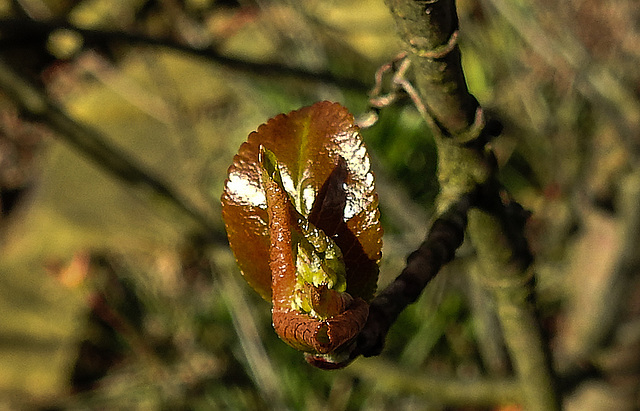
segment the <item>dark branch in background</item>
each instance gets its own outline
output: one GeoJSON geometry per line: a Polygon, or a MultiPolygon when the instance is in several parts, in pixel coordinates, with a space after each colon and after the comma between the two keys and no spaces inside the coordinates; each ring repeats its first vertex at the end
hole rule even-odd
{"type": "Polygon", "coordinates": [[[421,396],[428,403],[442,404],[454,409],[469,409],[470,404],[475,405],[470,409],[496,409],[495,404],[511,404],[522,401],[517,382],[514,378],[489,378],[457,379],[425,375],[424,370],[410,370],[380,359],[371,359],[365,362],[355,363],[348,368],[346,372],[353,372],[354,377],[374,385],[377,392],[388,392],[397,397],[401,395],[421,396]]]}
{"type": "Polygon", "coordinates": [[[214,242],[226,242],[226,238],[222,235],[216,224],[204,213],[183,196],[123,152],[112,146],[102,134],[90,127],[79,123],[72,119],[48,98],[44,92],[16,73],[14,69],[0,59],[0,89],[4,91],[27,117],[45,124],[55,131],[58,137],[106,171],[133,188],[144,189],[158,196],[184,212],[197,222],[204,231],[204,236],[214,242]]]}
{"type": "Polygon", "coordinates": [[[201,58],[237,71],[267,77],[289,77],[312,82],[332,84],[348,90],[367,92],[370,86],[357,79],[341,77],[327,71],[309,71],[302,68],[289,66],[277,63],[265,63],[239,59],[223,55],[212,48],[197,48],[165,39],[155,38],[139,34],[110,30],[80,28],[65,21],[40,21],[6,18],[0,20],[0,31],[4,37],[0,41],[0,47],[6,47],[15,46],[16,42],[23,44],[33,41],[40,41],[43,37],[57,30],[70,30],[81,35],[86,45],[101,45],[113,43],[159,47],[201,58]]]}

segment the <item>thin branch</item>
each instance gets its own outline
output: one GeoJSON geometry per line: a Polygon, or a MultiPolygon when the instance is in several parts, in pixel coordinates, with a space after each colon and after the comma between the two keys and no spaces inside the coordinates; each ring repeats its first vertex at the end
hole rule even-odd
{"type": "Polygon", "coordinates": [[[16,43],[23,44],[41,40],[53,31],[64,29],[73,31],[81,35],[86,43],[93,44],[117,43],[122,44],[133,44],[164,48],[204,59],[237,71],[268,77],[290,77],[312,82],[332,84],[345,89],[363,92],[368,91],[369,85],[357,79],[341,77],[327,71],[309,71],[302,68],[289,66],[277,63],[265,63],[246,60],[226,56],[213,48],[197,48],[172,41],[168,39],[155,38],[139,34],[120,31],[82,28],[65,21],[38,21],[23,19],[4,18],[0,20],[0,31],[3,35],[0,46],[5,47],[15,47],[16,43]]]}
{"type": "Polygon", "coordinates": [[[528,411],[557,410],[561,408],[556,380],[552,372],[551,361],[546,342],[540,328],[535,301],[534,283],[535,279],[527,253],[514,246],[514,238],[507,233],[515,234],[517,231],[504,226],[510,219],[490,211],[474,208],[469,211],[469,236],[478,256],[478,260],[483,276],[481,280],[494,296],[498,316],[510,356],[521,385],[524,405],[528,411]]]}
{"type": "Polygon", "coordinates": [[[508,405],[521,401],[518,382],[513,379],[488,379],[484,378],[465,380],[455,379],[444,379],[440,377],[427,376],[422,372],[410,372],[395,365],[381,360],[369,360],[365,363],[356,363],[350,366],[347,372],[374,385],[376,391],[392,392],[393,395],[404,394],[420,395],[434,402],[449,405],[457,405],[464,406],[469,404],[491,406],[498,404],[508,405]]]}
{"type": "Polygon", "coordinates": [[[32,119],[44,123],[56,132],[57,136],[80,152],[100,167],[121,181],[139,190],[152,193],[183,212],[194,220],[205,232],[206,237],[215,242],[226,242],[225,238],[220,234],[220,230],[216,223],[187,199],[126,154],[110,144],[100,132],[88,126],[77,122],[70,117],[49,99],[44,92],[16,73],[16,71],[2,60],[0,60],[0,89],[4,91],[21,110],[26,115],[32,119]]]}
{"type": "Polygon", "coordinates": [[[417,84],[429,113],[433,113],[435,121],[442,126],[440,132],[445,135],[466,134],[475,121],[478,102],[468,91],[462,70],[459,47],[457,46],[458,32],[458,21],[454,1],[425,1],[385,0],[394,17],[400,37],[407,46],[409,54],[413,61],[417,84]]]}
{"type": "Polygon", "coordinates": [[[452,260],[457,249],[462,243],[466,226],[466,214],[473,201],[472,193],[461,198],[459,202],[446,213],[434,221],[426,239],[418,249],[409,255],[406,266],[398,277],[374,298],[371,303],[368,320],[358,338],[354,355],[373,356],[378,355],[383,348],[386,335],[400,313],[410,304],[415,302],[429,282],[433,279],[443,265],[452,260]]]}

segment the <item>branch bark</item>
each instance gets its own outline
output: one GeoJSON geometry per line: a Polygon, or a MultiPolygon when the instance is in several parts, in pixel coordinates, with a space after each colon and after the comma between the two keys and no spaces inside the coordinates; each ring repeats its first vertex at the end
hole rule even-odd
{"type": "Polygon", "coordinates": [[[423,290],[439,271],[442,266],[454,258],[456,250],[462,243],[467,222],[467,212],[473,200],[471,194],[464,196],[446,213],[434,221],[427,237],[420,247],[407,258],[407,265],[399,276],[373,299],[370,305],[368,318],[364,328],[359,335],[356,348],[352,354],[354,359],[356,355],[373,356],[380,354],[384,345],[385,338],[391,326],[406,307],[417,300],[423,290]]]}
{"type": "Polygon", "coordinates": [[[477,101],[468,91],[462,69],[458,44],[458,21],[454,0],[386,0],[395,20],[400,36],[405,43],[414,66],[417,87],[429,114],[438,149],[438,177],[441,187],[437,207],[438,214],[448,210],[462,197],[479,189],[480,195],[469,211],[467,232],[472,244],[476,249],[480,266],[483,270],[486,282],[494,297],[497,311],[522,392],[523,405],[529,410],[560,410],[560,402],[546,345],[535,308],[533,288],[533,273],[530,268],[531,258],[523,232],[523,210],[519,205],[502,201],[500,187],[496,180],[496,164],[493,155],[484,145],[495,133],[485,122],[483,113],[477,101]]]}
{"type": "Polygon", "coordinates": [[[504,229],[505,217],[492,212],[477,208],[469,210],[469,224],[468,231],[469,237],[477,253],[478,260],[486,287],[493,293],[497,313],[512,362],[521,386],[523,402],[527,410],[560,410],[560,402],[557,391],[557,384],[551,368],[551,360],[547,349],[547,345],[540,328],[534,297],[534,276],[527,250],[519,250],[514,245],[514,237],[507,235],[512,230],[504,229]]]}
{"type": "Polygon", "coordinates": [[[474,123],[479,106],[477,101],[469,92],[465,82],[460,57],[460,51],[457,45],[458,37],[458,20],[454,1],[425,1],[385,0],[395,20],[399,35],[404,42],[412,59],[416,75],[416,82],[425,103],[437,124],[441,125],[439,132],[453,136],[466,134],[474,123]]]}

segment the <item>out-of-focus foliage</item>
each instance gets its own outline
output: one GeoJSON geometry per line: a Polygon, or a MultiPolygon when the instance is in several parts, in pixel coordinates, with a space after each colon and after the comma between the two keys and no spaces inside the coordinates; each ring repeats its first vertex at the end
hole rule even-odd
{"type": "MultiPolygon", "coordinates": [[[[360,359],[345,370],[329,373],[310,368],[296,352],[281,342],[271,328],[269,306],[243,283],[227,244],[205,242],[195,223],[148,192],[122,183],[41,125],[19,115],[9,97],[0,93],[0,186],[2,203],[0,281],[0,408],[186,409],[444,409],[426,396],[379,372],[374,380],[365,369],[386,360],[405,371],[472,382],[483,376],[503,377],[510,364],[469,248],[465,248],[394,325],[381,359],[360,359]]],[[[640,104],[639,89],[640,6],[631,1],[553,1],[459,0],[462,56],[469,86],[484,107],[505,123],[505,133],[491,144],[497,153],[503,183],[532,214],[527,227],[539,277],[538,300],[570,410],[638,408],[639,287],[638,276],[640,104]]],[[[267,118],[322,100],[340,101],[357,116],[367,110],[367,93],[359,84],[373,85],[373,72],[402,49],[382,0],[319,1],[145,0],[22,0],[0,2],[0,58],[42,86],[73,118],[98,130],[107,140],[193,202],[222,231],[219,200],[226,171],[242,140],[267,118]],[[197,54],[206,47],[243,62],[277,64],[351,79],[352,87],[279,72],[279,66],[232,65],[197,54]],[[15,18],[64,22],[104,33],[84,37],[71,30],[26,32],[10,22],[15,18]],[[117,31],[194,48],[192,53],[109,35],[117,31]]],[[[404,259],[423,239],[435,193],[435,149],[423,121],[408,103],[382,110],[378,125],[362,132],[372,153],[385,232],[380,287],[401,271],[404,259]]]]}

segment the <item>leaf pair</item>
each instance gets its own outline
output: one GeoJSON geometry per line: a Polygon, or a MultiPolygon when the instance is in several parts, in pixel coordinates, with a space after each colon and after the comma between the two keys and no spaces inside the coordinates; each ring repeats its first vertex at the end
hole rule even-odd
{"type": "Polygon", "coordinates": [[[378,262],[381,256],[381,230],[379,220],[378,202],[368,155],[352,116],[345,108],[335,103],[321,102],[284,115],[279,115],[259,127],[240,148],[229,170],[222,198],[222,212],[231,246],[245,279],[264,298],[271,301],[274,328],[280,337],[292,347],[308,353],[307,360],[315,365],[331,369],[340,366],[348,355],[350,343],[366,323],[369,301],[375,292],[378,274],[378,262]]]}

